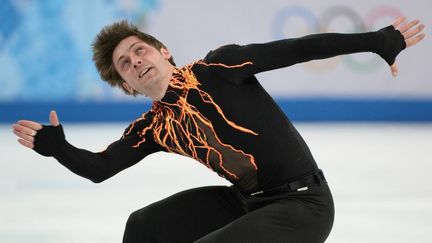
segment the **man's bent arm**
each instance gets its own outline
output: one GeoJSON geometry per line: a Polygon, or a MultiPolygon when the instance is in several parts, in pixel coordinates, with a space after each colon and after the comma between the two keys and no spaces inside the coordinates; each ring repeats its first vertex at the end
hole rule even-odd
{"type": "Polygon", "coordinates": [[[56,127],[52,126],[46,126],[38,132],[35,142],[35,151],[45,156],[52,156],[56,159],[63,165],[76,174],[88,179],[96,183],[100,182],[135,164],[149,154],[159,151],[158,147],[151,141],[143,143],[138,147],[133,146],[143,139],[136,134],[129,134],[109,145],[106,150],[96,153],[83,149],[77,148],[66,141],[64,135],[62,125],[56,127]]]}

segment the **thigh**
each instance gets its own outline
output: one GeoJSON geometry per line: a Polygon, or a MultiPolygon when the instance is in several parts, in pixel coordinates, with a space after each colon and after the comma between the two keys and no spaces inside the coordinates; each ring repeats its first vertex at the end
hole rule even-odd
{"type": "Polygon", "coordinates": [[[258,243],[264,243],[268,242],[277,243],[320,243],[324,242],[330,232],[333,224],[334,210],[332,198],[328,195],[323,197],[318,201],[311,201],[310,198],[292,198],[276,201],[268,205],[248,213],[225,226],[207,235],[194,243],[214,243],[218,242],[231,243],[237,242],[258,243]]]}
{"type": "Polygon", "coordinates": [[[191,242],[231,222],[244,214],[234,192],[231,188],[223,186],[213,186],[211,187],[204,187],[187,190],[176,194],[136,211],[129,217],[125,232],[123,241],[128,243],[137,242],[174,242],[178,243],[185,242],[191,242]]]}

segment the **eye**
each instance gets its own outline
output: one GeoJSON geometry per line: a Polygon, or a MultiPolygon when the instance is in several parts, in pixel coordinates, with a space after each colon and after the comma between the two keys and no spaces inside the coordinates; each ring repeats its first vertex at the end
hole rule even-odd
{"type": "Polygon", "coordinates": [[[145,49],[142,47],[138,47],[136,50],[136,54],[139,55],[143,54],[144,52],[145,54],[145,49]]]}
{"type": "Polygon", "coordinates": [[[129,66],[130,63],[129,60],[126,60],[122,62],[121,68],[124,70],[126,70],[129,66]]]}

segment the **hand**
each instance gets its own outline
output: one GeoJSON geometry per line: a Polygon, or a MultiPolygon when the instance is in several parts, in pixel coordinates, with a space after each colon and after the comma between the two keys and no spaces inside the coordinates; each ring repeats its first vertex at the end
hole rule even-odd
{"type": "MultiPolygon", "coordinates": [[[[32,149],[34,148],[34,138],[36,135],[38,131],[42,129],[42,125],[39,123],[33,121],[25,120],[21,120],[12,126],[13,130],[13,133],[19,137],[18,142],[24,146],[29,148],[32,149]]],[[[59,126],[59,120],[57,115],[55,111],[51,111],[49,115],[50,122],[52,126],[59,126]]]]}
{"type": "MultiPolygon", "coordinates": [[[[405,17],[401,17],[396,20],[393,24],[394,28],[400,31],[404,38],[406,45],[407,48],[412,46],[416,44],[422,40],[425,36],[425,33],[422,32],[425,26],[424,24],[417,25],[421,22],[418,20],[414,20],[406,24],[402,24],[406,19],[405,17]]],[[[395,63],[391,66],[391,70],[393,77],[397,76],[398,72],[398,68],[396,63],[395,63]]]]}

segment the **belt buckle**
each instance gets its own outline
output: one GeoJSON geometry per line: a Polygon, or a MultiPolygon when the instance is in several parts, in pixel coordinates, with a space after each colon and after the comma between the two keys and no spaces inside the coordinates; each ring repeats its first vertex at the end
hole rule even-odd
{"type": "Polygon", "coordinates": [[[306,185],[305,187],[302,187],[295,190],[299,192],[302,191],[307,191],[309,189],[306,185]]]}
{"type": "Polygon", "coordinates": [[[260,191],[259,191],[252,193],[248,194],[251,196],[254,196],[259,195],[264,193],[264,191],[262,190],[260,191]]]}

